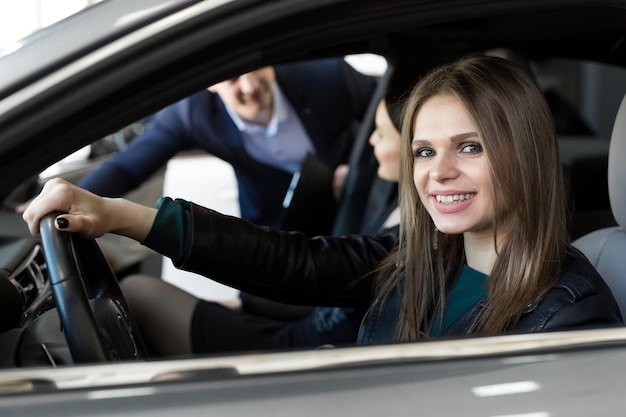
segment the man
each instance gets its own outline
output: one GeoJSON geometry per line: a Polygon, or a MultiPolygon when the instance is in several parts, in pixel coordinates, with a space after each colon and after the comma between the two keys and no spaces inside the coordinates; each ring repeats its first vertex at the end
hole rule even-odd
{"type": "MultiPolygon", "coordinates": [[[[131,141],[128,147],[78,182],[79,186],[102,196],[119,197],[139,186],[180,151],[199,148],[231,164],[237,180],[241,217],[259,225],[282,227],[285,211],[282,204],[295,171],[299,170],[308,153],[314,154],[332,171],[347,162],[354,140],[355,126],[363,118],[376,85],[376,79],[357,72],[342,59],[324,59],[263,68],[223,81],[165,108],[155,115],[144,132],[131,141]]],[[[277,318],[292,319],[310,313],[313,309],[280,304],[241,293],[242,308],[253,314],[265,314],[277,318]]],[[[318,230],[314,234],[329,233],[329,230],[318,230]]]]}
{"type": "Polygon", "coordinates": [[[78,185],[97,194],[105,196],[120,196],[137,187],[178,152],[186,149],[201,148],[231,164],[237,179],[241,217],[260,225],[281,227],[284,214],[282,204],[294,172],[298,170],[308,153],[315,154],[331,171],[347,161],[353,142],[354,125],[363,117],[376,84],[375,80],[356,71],[341,59],[327,59],[264,68],[221,82],[165,108],[157,114],[143,134],[133,140],[126,149],[81,180],[78,185]]]}

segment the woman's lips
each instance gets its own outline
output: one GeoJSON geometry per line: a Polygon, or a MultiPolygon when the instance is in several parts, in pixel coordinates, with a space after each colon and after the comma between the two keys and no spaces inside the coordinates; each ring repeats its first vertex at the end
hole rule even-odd
{"type": "Polygon", "coordinates": [[[440,212],[447,214],[460,212],[469,206],[473,202],[473,198],[477,195],[474,193],[452,193],[444,194],[434,193],[432,196],[435,208],[440,212]]]}

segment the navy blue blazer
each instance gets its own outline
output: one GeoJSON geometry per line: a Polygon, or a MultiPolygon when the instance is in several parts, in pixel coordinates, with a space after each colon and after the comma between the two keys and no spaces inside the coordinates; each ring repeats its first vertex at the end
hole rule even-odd
{"type": "MultiPolygon", "coordinates": [[[[82,179],[78,185],[99,195],[117,197],[137,187],[165,164],[179,151],[191,149],[203,149],[231,164],[237,177],[241,217],[260,225],[280,226],[283,214],[282,202],[291,179],[291,174],[258,162],[250,157],[245,151],[241,134],[227,113],[221,100],[217,94],[203,90],[160,111],[153,119],[149,127],[129,144],[128,148],[82,179]]],[[[347,162],[354,139],[354,124],[363,118],[376,84],[375,79],[357,72],[341,59],[326,59],[322,60],[282,65],[275,68],[277,82],[297,113],[312,141],[318,157],[333,169],[339,164],[347,162]]]]}

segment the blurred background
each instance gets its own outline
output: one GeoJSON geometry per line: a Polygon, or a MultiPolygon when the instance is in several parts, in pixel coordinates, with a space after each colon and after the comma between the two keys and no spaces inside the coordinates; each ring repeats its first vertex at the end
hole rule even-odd
{"type": "Polygon", "coordinates": [[[17,1],[9,0],[0,0],[0,47],[1,55],[10,52],[11,49],[19,45],[19,40],[42,28],[50,25],[84,8],[94,5],[103,0],[21,0],[17,1]]]}
{"type": "MultiPolygon", "coordinates": [[[[169,195],[188,199],[226,214],[239,216],[237,186],[233,171],[229,164],[203,152],[190,152],[172,159],[165,169],[137,190],[130,193],[126,198],[151,206],[162,195],[169,195]]],[[[0,56],[8,54],[20,47],[23,39],[45,28],[53,31],[55,23],[86,8],[94,6],[105,0],[0,0],[0,56]]],[[[134,265],[138,259],[145,259],[141,264],[140,272],[158,276],[198,296],[218,300],[228,299],[236,296],[237,291],[190,273],[176,269],[169,260],[153,253],[132,240],[113,235],[108,235],[98,240],[117,273],[124,271],[128,265],[134,265]]],[[[126,142],[140,132],[142,126],[136,124],[123,131],[114,133],[96,144],[83,148],[42,172],[38,179],[42,183],[53,177],[60,176],[70,181],[75,182],[102,159],[93,156],[109,157],[110,153],[124,147],[126,142]]],[[[352,66],[365,73],[379,76],[385,72],[387,64],[384,58],[370,54],[344,57],[352,66]]]]}

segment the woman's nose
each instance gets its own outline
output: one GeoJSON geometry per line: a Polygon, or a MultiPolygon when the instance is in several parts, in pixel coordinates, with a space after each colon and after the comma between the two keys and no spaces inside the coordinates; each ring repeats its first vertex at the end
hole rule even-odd
{"type": "Polygon", "coordinates": [[[433,158],[431,167],[430,174],[431,179],[441,182],[450,179],[458,177],[458,170],[456,162],[456,158],[452,155],[445,153],[440,153],[433,158]]]}
{"type": "Polygon", "coordinates": [[[374,132],[370,135],[369,140],[369,144],[374,147],[377,141],[377,136],[376,132],[374,132]]]}

